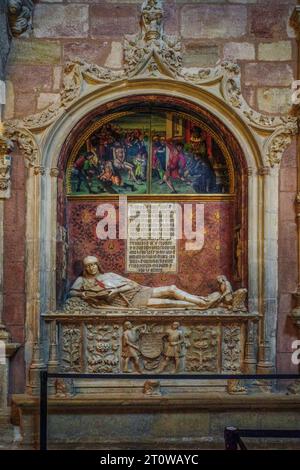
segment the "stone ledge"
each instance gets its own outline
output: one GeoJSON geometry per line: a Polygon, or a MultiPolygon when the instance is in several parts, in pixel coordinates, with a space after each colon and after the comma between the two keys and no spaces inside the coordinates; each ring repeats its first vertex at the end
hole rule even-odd
{"type": "MultiPolygon", "coordinates": [[[[300,396],[282,395],[284,394],[253,395],[249,396],[245,395],[236,396],[232,395],[226,395],[219,393],[206,395],[198,393],[177,395],[176,397],[160,396],[143,396],[140,394],[121,394],[117,397],[107,397],[107,395],[87,396],[59,398],[49,398],[48,403],[49,412],[59,411],[63,412],[73,410],[86,410],[93,411],[113,408],[116,413],[121,409],[141,410],[157,409],[157,411],[164,409],[185,409],[220,410],[241,409],[239,410],[260,409],[279,410],[296,410],[300,412],[300,396]]],[[[25,412],[39,412],[39,398],[23,394],[12,396],[12,400],[13,406],[20,408],[25,412]]]]}
{"type": "Polygon", "coordinates": [[[259,316],[256,312],[251,313],[241,310],[235,311],[220,307],[205,310],[194,308],[195,309],[181,308],[146,308],[118,307],[106,306],[99,308],[90,307],[87,303],[79,299],[72,299],[68,299],[63,309],[46,313],[41,316],[47,321],[69,319],[79,320],[96,318],[120,318],[135,317],[140,319],[144,317],[162,317],[167,318],[182,317],[186,318],[195,317],[203,319],[207,318],[212,319],[218,319],[218,318],[234,320],[238,319],[247,320],[247,319],[258,320],[259,316]]]}

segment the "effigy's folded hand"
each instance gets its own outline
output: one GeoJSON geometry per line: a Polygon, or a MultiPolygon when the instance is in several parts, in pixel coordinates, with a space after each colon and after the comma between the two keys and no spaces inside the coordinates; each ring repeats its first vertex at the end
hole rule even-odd
{"type": "Polygon", "coordinates": [[[112,300],[119,294],[120,290],[119,289],[116,289],[112,290],[108,293],[107,298],[107,300],[111,301],[112,300]]]}
{"type": "Polygon", "coordinates": [[[103,289],[101,290],[86,290],[82,292],[81,296],[83,299],[96,298],[102,298],[100,299],[106,298],[110,296],[112,292],[111,290],[103,289]]]}

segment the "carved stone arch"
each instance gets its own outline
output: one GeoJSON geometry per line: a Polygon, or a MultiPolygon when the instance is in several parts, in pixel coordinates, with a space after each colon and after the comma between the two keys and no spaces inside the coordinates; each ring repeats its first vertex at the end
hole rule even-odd
{"type": "MultiPolygon", "coordinates": [[[[101,93],[94,93],[93,100],[88,96],[89,113],[82,113],[82,106],[79,107],[80,115],[76,123],[69,132],[63,144],[60,148],[56,146],[54,133],[47,137],[51,144],[48,155],[54,157],[57,147],[58,160],[51,160],[50,164],[44,159],[44,165],[50,168],[56,167],[59,175],[58,182],[58,200],[61,205],[63,181],[67,161],[81,142],[83,133],[89,130],[90,122],[97,121],[122,112],[127,107],[134,109],[140,103],[147,103],[150,107],[168,105],[174,109],[181,109],[196,121],[201,118],[212,119],[213,114],[205,107],[203,95],[194,86],[188,87],[180,82],[177,88],[181,90],[180,97],[178,92],[176,98],[166,91],[172,85],[170,81],[161,88],[161,81],[148,79],[147,83],[143,82],[142,87],[140,81],[136,81],[136,86],[130,82],[131,92],[128,91],[128,86],[120,95],[120,83],[106,88],[110,101],[101,89],[101,93]],[[187,87],[189,94],[185,91],[187,87]]],[[[244,185],[235,183],[241,190],[238,196],[241,219],[247,220],[247,195],[249,162],[246,161],[243,151],[236,140],[234,132],[229,131],[222,120],[214,116],[212,123],[208,124],[212,133],[216,134],[227,132],[228,139],[218,136],[224,146],[230,147],[231,165],[234,177],[238,176],[243,179],[244,185]],[[231,138],[236,143],[233,148],[230,143],[231,138]]],[[[244,241],[246,251],[248,233],[247,232],[248,224],[244,224],[242,237],[244,241]]],[[[246,286],[248,277],[246,267],[249,262],[245,261],[245,270],[242,280],[246,286]]],[[[65,224],[61,223],[58,232],[59,238],[64,231],[65,224]]],[[[249,159],[253,167],[259,167],[256,162],[249,159]]],[[[43,219],[42,225],[48,225],[47,220],[43,219]]],[[[61,301],[64,296],[57,295],[61,301]]],[[[60,285],[65,285],[61,279],[60,285]]]]}
{"type": "Polygon", "coordinates": [[[89,89],[70,104],[64,112],[59,114],[55,120],[51,122],[49,127],[43,135],[43,144],[42,165],[46,168],[56,167],[61,152],[62,140],[58,135],[62,133],[68,138],[71,132],[81,123],[85,116],[90,115],[101,106],[107,106],[110,110],[110,104],[123,99],[140,95],[174,96],[196,105],[206,110],[222,122],[235,137],[241,146],[249,168],[259,168],[267,163],[264,153],[260,147],[260,140],[256,138],[252,128],[240,116],[232,106],[225,102],[222,98],[208,90],[186,82],[164,78],[160,79],[154,78],[142,79],[134,79],[117,81],[113,84],[98,86],[94,89],[89,89]]]}

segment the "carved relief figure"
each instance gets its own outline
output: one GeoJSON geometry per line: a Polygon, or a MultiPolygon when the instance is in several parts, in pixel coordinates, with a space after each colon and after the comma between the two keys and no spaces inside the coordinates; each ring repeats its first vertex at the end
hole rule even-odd
{"type": "Polygon", "coordinates": [[[122,337],[122,358],[124,359],[124,363],[123,372],[128,373],[129,369],[128,368],[130,361],[132,361],[135,368],[138,373],[142,373],[139,363],[139,348],[136,344],[138,340],[140,332],[144,331],[146,329],[146,325],[135,327],[134,328],[129,320],[124,323],[124,329],[122,337]]]}
{"type": "Polygon", "coordinates": [[[57,378],[54,385],[55,387],[55,395],[58,397],[65,397],[69,394],[68,393],[67,387],[63,379],[59,379],[57,378]]]}
{"type": "MultiPolygon", "coordinates": [[[[174,285],[153,288],[140,285],[136,282],[114,273],[101,273],[100,266],[97,258],[93,256],[88,256],[83,260],[84,268],[84,272],[82,276],[78,277],[71,288],[70,293],[70,297],[79,297],[93,307],[101,307],[109,305],[123,307],[133,307],[140,308],[144,307],[167,308],[175,307],[182,308],[198,308],[203,310],[219,306],[231,309],[233,306],[235,295],[232,290],[231,285],[225,276],[219,276],[217,279],[219,286],[219,290],[205,297],[190,294],[178,288],[174,285]]],[[[246,294],[246,289],[243,289],[244,298],[246,294]]],[[[240,291],[236,292],[241,295],[240,291]]]]}
{"type": "Polygon", "coordinates": [[[142,6],[141,24],[144,35],[144,39],[147,41],[152,40],[156,40],[160,38],[162,33],[163,10],[162,8],[161,1],[157,0],[145,0],[142,6]]]}
{"type": "Polygon", "coordinates": [[[5,75],[6,65],[9,53],[12,36],[18,36],[25,32],[26,30],[31,28],[32,13],[34,8],[34,1],[30,0],[1,0],[0,5],[0,32],[1,30],[0,38],[0,81],[5,81],[5,75]]]}
{"type": "Polygon", "coordinates": [[[6,65],[9,53],[11,40],[12,35],[9,27],[8,18],[8,5],[6,0],[0,3],[0,32],[1,30],[0,38],[0,79],[4,84],[5,78],[6,65]]]}
{"type": "Polygon", "coordinates": [[[149,396],[161,396],[160,386],[160,382],[157,380],[146,380],[143,387],[143,394],[149,396]]]}
{"type": "Polygon", "coordinates": [[[181,328],[179,322],[175,321],[166,331],[165,337],[167,342],[165,353],[164,352],[165,357],[160,367],[159,372],[163,372],[171,360],[173,360],[175,364],[175,368],[174,373],[178,372],[180,368],[180,359],[185,356],[185,345],[184,334],[181,328]]]}
{"type": "Polygon", "coordinates": [[[12,33],[17,36],[25,32],[26,30],[31,28],[32,14],[34,7],[34,0],[8,0],[9,21],[12,33]]]}

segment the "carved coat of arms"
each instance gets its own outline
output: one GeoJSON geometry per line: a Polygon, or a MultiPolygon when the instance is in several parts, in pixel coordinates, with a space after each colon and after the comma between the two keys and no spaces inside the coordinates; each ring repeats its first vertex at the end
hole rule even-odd
{"type": "Polygon", "coordinates": [[[151,332],[146,332],[140,335],[140,351],[143,356],[148,359],[154,359],[158,358],[161,354],[163,350],[163,338],[164,334],[163,333],[151,332]]]}

